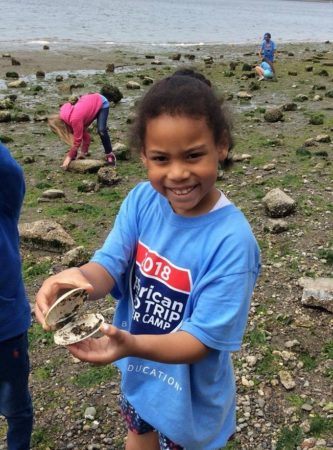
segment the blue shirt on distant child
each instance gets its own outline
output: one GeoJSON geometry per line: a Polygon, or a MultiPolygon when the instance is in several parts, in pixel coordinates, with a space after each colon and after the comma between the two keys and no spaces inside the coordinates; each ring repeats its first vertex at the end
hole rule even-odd
{"type": "Polygon", "coordinates": [[[274,62],[274,55],[276,50],[276,46],[274,42],[270,39],[270,34],[269,36],[267,32],[264,36],[264,39],[261,46],[261,56],[271,62],[274,62]]]}

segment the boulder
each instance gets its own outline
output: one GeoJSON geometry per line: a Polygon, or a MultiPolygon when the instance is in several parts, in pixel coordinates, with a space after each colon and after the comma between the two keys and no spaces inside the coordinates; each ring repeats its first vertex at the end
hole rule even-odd
{"type": "Polygon", "coordinates": [[[84,159],[80,160],[75,160],[71,162],[68,168],[68,171],[72,172],[81,173],[94,173],[99,172],[97,171],[107,163],[103,160],[84,159]]]}
{"type": "Polygon", "coordinates": [[[308,100],[308,96],[304,94],[299,94],[295,96],[294,101],[299,102],[303,102],[308,100]]]}
{"type": "Polygon", "coordinates": [[[52,252],[63,252],[64,250],[68,250],[75,245],[75,242],[69,234],[65,231],[61,225],[54,221],[50,220],[41,220],[29,223],[24,223],[19,225],[19,231],[21,242],[23,245],[40,250],[46,250],[52,252]]]}
{"type": "Polygon", "coordinates": [[[123,95],[119,88],[113,85],[109,84],[104,84],[101,89],[100,91],[101,95],[104,95],[110,101],[111,101],[116,104],[120,102],[120,101],[123,97],[123,95]]]}
{"type": "Polygon", "coordinates": [[[267,109],[264,115],[264,118],[266,122],[274,123],[275,122],[281,121],[283,118],[283,114],[280,108],[272,108],[268,110],[267,109]]]}
{"type": "Polygon", "coordinates": [[[230,155],[231,159],[235,162],[239,162],[249,160],[253,157],[252,156],[251,154],[232,154],[234,155],[230,155]]]}
{"type": "Polygon", "coordinates": [[[13,71],[8,71],[10,72],[6,72],[6,78],[17,79],[19,79],[19,74],[17,72],[13,71]]]}
{"type": "Polygon", "coordinates": [[[285,111],[296,111],[297,109],[297,104],[293,102],[289,102],[282,105],[282,110],[285,111]]]}
{"type": "Polygon", "coordinates": [[[14,103],[8,98],[3,98],[5,99],[0,100],[0,110],[4,110],[11,109],[14,107],[14,103]]]}
{"type": "Polygon", "coordinates": [[[98,182],[105,186],[112,186],[119,183],[121,181],[121,177],[119,177],[114,167],[106,166],[108,167],[103,167],[98,170],[98,182]]]}
{"type": "Polygon", "coordinates": [[[36,71],[36,78],[45,78],[45,72],[41,70],[37,70],[39,71],[36,71]]]}
{"type": "Polygon", "coordinates": [[[42,198],[53,199],[64,198],[65,196],[65,194],[62,190],[58,189],[48,189],[42,193],[42,198]]]}
{"type": "Polygon", "coordinates": [[[113,145],[113,150],[116,155],[118,161],[122,160],[120,161],[129,160],[130,158],[130,150],[128,146],[120,142],[113,145]]]}
{"type": "Polygon", "coordinates": [[[27,83],[23,80],[19,80],[21,79],[14,81],[8,83],[8,88],[19,88],[26,87],[27,85],[27,83]]]}
{"type": "Polygon", "coordinates": [[[267,193],[265,197],[262,199],[267,215],[274,218],[278,218],[286,216],[294,212],[296,208],[296,202],[289,196],[279,188],[275,188],[267,193]]]}
{"type": "Polygon", "coordinates": [[[105,71],[107,73],[113,73],[115,70],[115,65],[112,63],[108,63],[110,64],[107,64],[105,71]]]}
{"type": "Polygon", "coordinates": [[[301,303],[306,306],[318,307],[323,308],[332,313],[333,313],[333,278],[309,278],[306,277],[299,279],[298,283],[303,289],[301,303]]]}
{"type": "Polygon", "coordinates": [[[0,109],[0,123],[3,122],[10,122],[11,120],[11,115],[9,111],[1,111],[0,109]]]}
{"type": "Polygon", "coordinates": [[[286,231],[289,229],[289,225],[288,224],[285,220],[279,219],[269,219],[267,223],[264,227],[264,230],[269,232],[273,234],[278,234],[286,231]]]}
{"type": "Polygon", "coordinates": [[[136,89],[140,89],[141,87],[139,83],[134,81],[128,81],[126,84],[126,88],[129,89],[133,90],[136,89]]]}
{"type": "Polygon", "coordinates": [[[250,100],[252,98],[252,94],[247,93],[249,92],[243,91],[239,91],[237,94],[237,98],[241,99],[242,100],[250,100]]]}
{"type": "Polygon", "coordinates": [[[61,260],[61,264],[65,266],[72,267],[77,267],[82,265],[88,262],[91,256],[89,252],[82,246],[78,246],[70,250],[64,254],[61,260]]]}
{"type": "Polygon", "coordinates": [[[143,86],[144,85],[148,85],[153,84],[154,81],[153,78],[146,76],[145,75],[142,81],[143,86]]]}
{"type": "Polygon", "coordinates": [[[325,143],[330,143],[331,141],[331,139],[329,135],[325,134],[319,134],[321,135],[317,135],[315,139],[316,142],[325,143]]]}

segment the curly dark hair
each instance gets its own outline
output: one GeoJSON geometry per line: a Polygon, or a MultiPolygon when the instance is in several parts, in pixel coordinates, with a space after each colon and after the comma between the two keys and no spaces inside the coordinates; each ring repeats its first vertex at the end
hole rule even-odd
{"type": "Polygon", "coordinates": [[[231,121],[230,116],[225,107],[221,103],[210,86],[209,81],[202,75],[191,70],[184,72],[182,69],[171,76],[156,82],[146,94],[139,103],[135,119],[131,129],[130,140],[132,148],[141,151],[145,147],[146,127],[148,121],[163,114],[167,114],[173,116],[188,116],[194,118],[205,118],[207,124],[213,134],[215,145],[226,144],[230,150],[233,144],[231,132],[231,121]]]}

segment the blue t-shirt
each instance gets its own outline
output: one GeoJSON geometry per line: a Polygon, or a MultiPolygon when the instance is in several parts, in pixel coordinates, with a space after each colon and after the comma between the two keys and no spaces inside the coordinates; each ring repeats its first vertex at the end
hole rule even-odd
{"type": "Polygon", "coordinates": [[[21,272],[21,264],[19,248],[19,237],[17,228],[21,206],[23,201],[25,190],[25,184],[22,169],[12,157],[8,149],[0,143],[0,342],[11,338],[22,333],[27,330],[31,322],[30,309],[23,283],[21,272]]]}
{"type": "Polygon", "coordinates": [[[267,62],[263,61],[260,65],[265,72],[264,75],[267,77],[271,76],[271,77],[273,76],[273,72],[271,67],[267,62]]]}
{"type": "Polygon", "coordinates": [[[116,363],[122,373],[121,387],[126,397],[142,418],[174,442],[190,450],[214,450],[225,445],[228,439],[235,432],[235,383],[230,352],[239,350],[247,320],[250,300],[259,271],[260,261],[259,249],[248,223],[242,213],[232,204],[198,217],[185,217],[175,214],[166,199],[145,182],[133,189],[123,203],[114,225],[102,248],[95,253],[92,260],[102,265],[117,282],[112,292],[117,301],[114,325],[135,334],[163,334],[183,330],[191,334],[212,350],[203,360],[193,364],[167,364],[131,357],[121,359],[116,363]]]}
{"type": "Polygon", "coordinates": [[[261,48],[262,53],[263,57],[272,62],[274,62],[274,55],[276,48],[276,47],[275,43],[271,40],[268,42],[265,40],[263,40],[261,48]]]}
{"type": "Polygon", "coordinates": [[[109,108],[109,102],[106,97],[100,94],[100,95],[102,99],[102,107],[101,109],[109,108]]]}

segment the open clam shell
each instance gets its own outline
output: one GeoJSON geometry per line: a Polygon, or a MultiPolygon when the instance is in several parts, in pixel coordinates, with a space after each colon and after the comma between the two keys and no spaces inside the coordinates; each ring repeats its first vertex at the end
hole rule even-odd
{"type": "Polygon", "coordinates": [[[57,301],[52,305],[47,314],[45,318],[46,323],[52,330],[62,328],[66,323],[70,322],[77,313],[80,307],[88,298],[88,294],[86,290],[81,288],[77,288],[71,290],[67,292],[57,299],[57,301]]]}
{"type": "Polygon", "coordinates": [[[100,314],[94,314],[90,313],[82,316],[78,319],[73,322],[69,323],[62,328],[57,330],[54,335],[54,340],[57,345],[68,345],[72,344],[77,343],[92,336],[98,332],[101,325],[104,321],[104,317],[100,314]]]}
{"type": "Polygon", "coordinates": [[[51,329],[56,330],[54,334],[54,340],[57,345],[68,345],[76,343],[96,334],[99,330],[100,325],[104,322],[104,317],[100,314],[88,313],[82,314],[80,310],[84,302],[88,299],[88,295],[87,291],[81,288],[76,288],[65,293],[55,302],[49,310],[45,318],[45,322],[51,329]]]}

